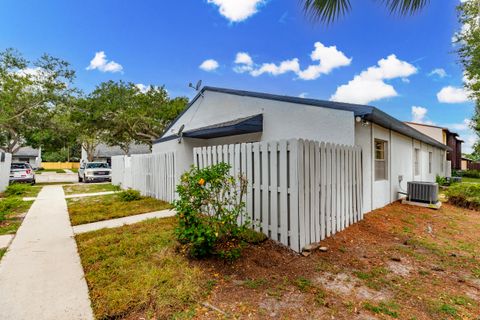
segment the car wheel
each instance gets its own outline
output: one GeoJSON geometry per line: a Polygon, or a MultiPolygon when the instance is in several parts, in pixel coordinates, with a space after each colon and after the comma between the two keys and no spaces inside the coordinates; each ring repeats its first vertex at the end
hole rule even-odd
{"type": "Polygon", "coordinates": [[[78,180],[79,182],[83,182],[81,176],[78,176],[78,180]]]}
{"type": "Polygon", "coordinates": [[[34,180],[36,179],[32,180],[31,184],[32,186],[36,184],[36,180],[34,180]]]}

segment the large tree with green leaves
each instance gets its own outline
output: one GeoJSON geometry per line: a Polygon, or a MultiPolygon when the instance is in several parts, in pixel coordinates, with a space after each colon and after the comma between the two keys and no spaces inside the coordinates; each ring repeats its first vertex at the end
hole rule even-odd
{"type": "Polygon", "coordinates": [[[73,121],[78,124],[82,144],[87,153],[89,158],[93,158],[93,152],[100,142],[113,146],[119,146],[127,154],[132,143],[141,143],[151,146],[154,140],[163,134],[165,129],[186,107],[188,101],[186,97],[170,98],[164,87],[149,86],[145,91],[140,90],[135,84],[121,81],[108,81],[100,84],[86,97],[78,101],[74,111],[73,121]]]}
{"type": "MultiPolygon", "coordinates": [[[[348,13],[352,9],[351,0],[303,0],[303,5],[306,13],[315,20],[319,20],[323,22],[328,23],[335,21],[340,17],[348,13]]],[[[425,7],[431,0],[376,0],[386,7],[389,12],[393,14],[407,15],[416,13],[425,7]]]]}
{"type": "MultiPolygon", "coordinates": [[[[454,36],[458,49],[458,54],[464,69],[464,85],[475,104],[475,112],[472,118],[471,126],[480,138],[480,49],[480,0],[470,0],[464,2],[458,7],[459,21],[462,26],[460,31],[454,36]]],[[[473,158],[480,158],[480,146],[477,142],[473,149],[473,158]]]]}
{"type": "Polygon", "coordinates": [[[44,141],[50,139],[46,137],[46,130],[49,125],[56,107],[68,101],[73,92],[70,86],[74,78],[74,71],[70,69],[69,64],[63,60],[45,54],[35,61],[31,62],[26,59],[17,51],[13,49],[8,49],[0,53],[0,148],[8,152],[15,152],[27,141],[33,145],[40,145],[44,141]]]}

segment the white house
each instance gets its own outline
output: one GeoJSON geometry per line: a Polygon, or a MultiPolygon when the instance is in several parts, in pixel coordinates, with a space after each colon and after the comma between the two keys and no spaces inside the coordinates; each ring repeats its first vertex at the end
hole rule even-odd
{"type": "Polygon", "coordinates": [[[26,146],[20,148],[15,152],[13,153],[12,158],[12,162],[21,162],[28,163],[35,169],[41,168],[42,162],[42,152],[41,148],[36,149],[31,147],[26,146]]]}
{"type": "Polygon", "coordinates": [[[434,181],[436,175],[445,176],[445,153],[448,147],[374,107],[370,106],[317,100],[211,87],[204,87],[191,102],[188,107],[171,125],[163,136],[153,144],[153,153],[175,152],[175,164],[177,177],[193,164],[193,147],[212,146],[236,143],[272,141],[296,138],[360,147],[362,151],[363,200],[361,209],[365,213],[384,206],[399,199],[398,191],[406,191],[406,183],[413,180],[434,181]]]}

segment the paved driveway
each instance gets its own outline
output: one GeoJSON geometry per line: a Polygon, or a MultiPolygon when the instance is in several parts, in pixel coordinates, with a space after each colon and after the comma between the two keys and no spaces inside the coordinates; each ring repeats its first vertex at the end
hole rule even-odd
{"type": "Polygon", "coordinates": [[[67,183],[78,182],[78,175],[75,173],[66,173],[44,172],[40,173],[42,174],[37,174],[36,177],[36,182],[39,183],[67,183]]]}

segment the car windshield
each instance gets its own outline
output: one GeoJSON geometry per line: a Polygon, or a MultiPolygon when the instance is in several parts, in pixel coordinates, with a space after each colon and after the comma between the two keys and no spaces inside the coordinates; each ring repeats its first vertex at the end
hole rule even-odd
{"type": "Polygon", "coordinates": [[[108,169],[110,168],[108,164],[109,163],[87,163],[86,168],[91,169],[101,168],[108,169]]]}
{"type": "Polygon", "coordinates": [[[11,169],[29,169],[29,166],[27,164],[21,163],[12,163],[11,165],[11,169]]]}

